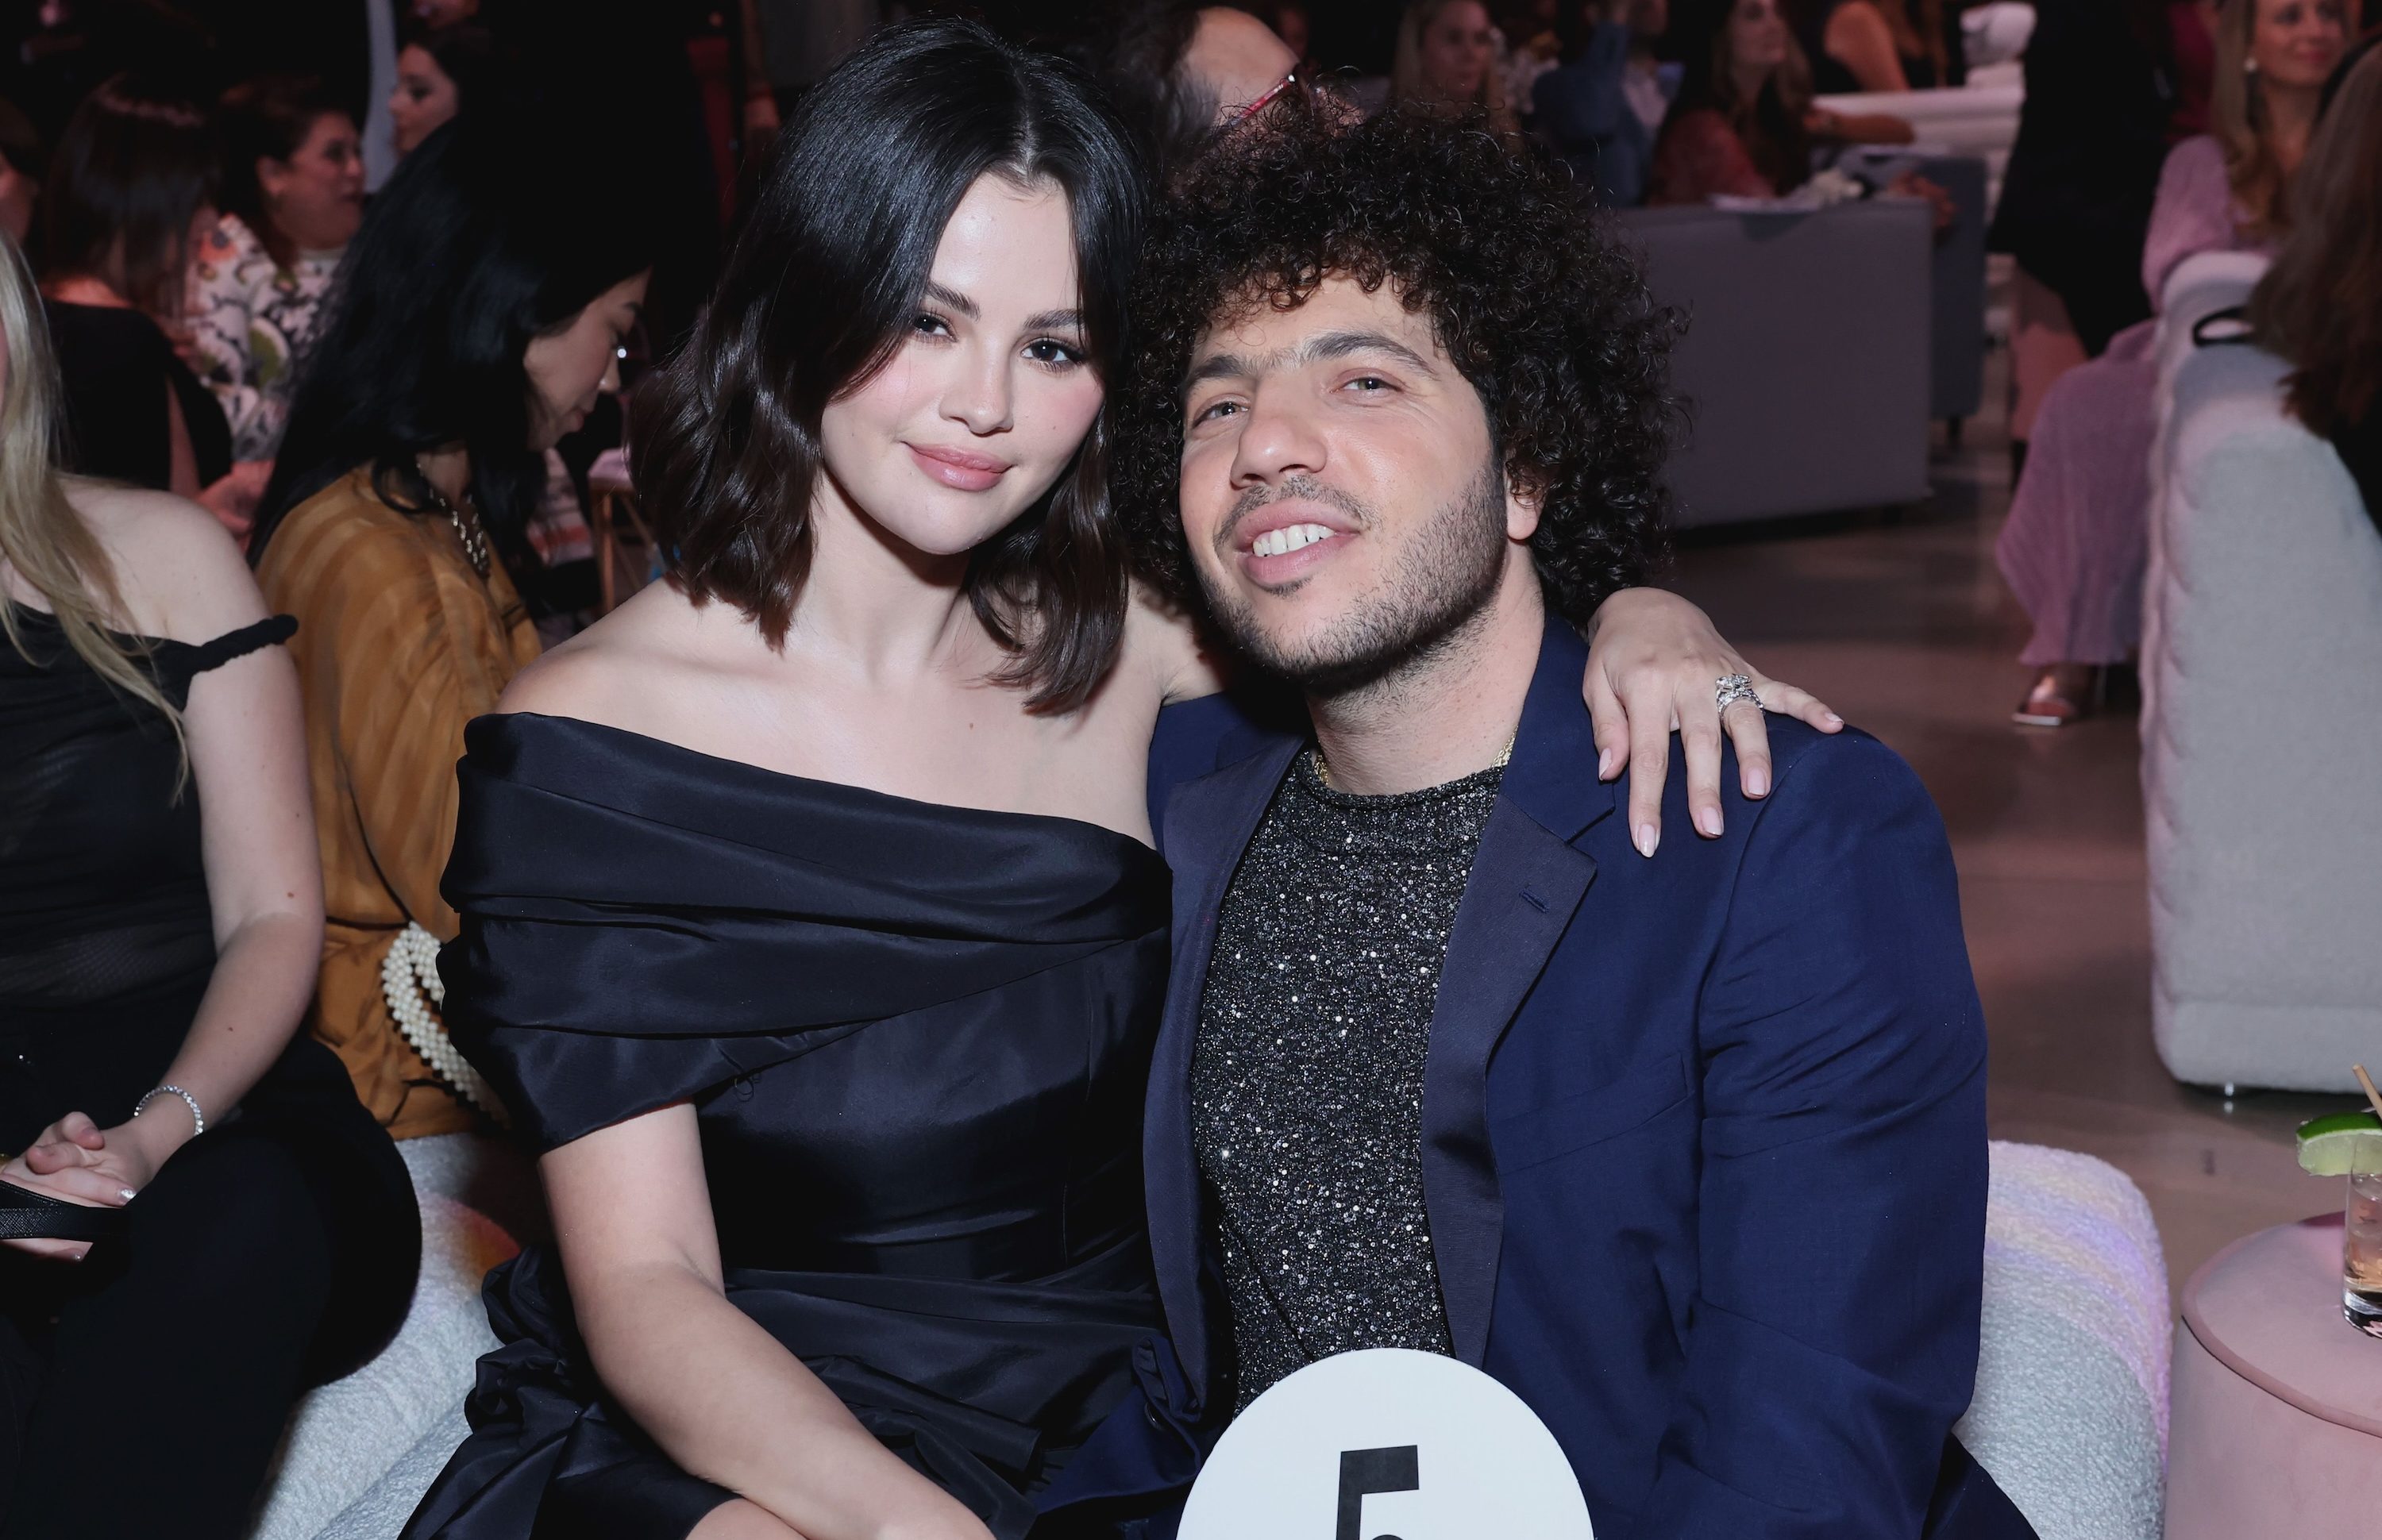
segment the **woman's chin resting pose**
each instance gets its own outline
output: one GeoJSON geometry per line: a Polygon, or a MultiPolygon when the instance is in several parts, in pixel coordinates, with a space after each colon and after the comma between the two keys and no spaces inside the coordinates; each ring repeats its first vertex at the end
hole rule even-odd
{"type": "MultiPolygon", "coordinates": [[[[638,402],[637,471],[676,567],[662,582],[523,672],[469,733],[448,894],[463,929],[443,958],[448,1028],[539,1149],[558,1240],[493,1275],[486,1294],[501,1347],[482,1364],[468,1439],[415,1514],[408,1537],[1016,1537],[1069,1499],[1070,1456],[1129,1397],[1173,1416],[1147,1249],[1139,1157],[1144,1085],[1166,984],[1170,875],[1152,846],[1148,766],[1160,708],[1219,686],[1187,627],[1138,597],[1110,496],[1102,394],[1113,375],[1142,194],[1118,130],[1074,78],[962,23],[885,31],[805,99],[699,335],[638,402]]],[[[1607,772],[1658,772],[1675,721],[1693,737],[1696,819],[1716,818],[1720,735],[1713,678],[1746,669],[1689,605],[1644,591],[1614,599],[1590,665],[1607,772]]],[[[1735,713],[1742,774],[1765,790],[1758,714],[1735,713]]],[[[1826,718],[1799,691],[1762,681],[1772,704],[1826,718]]],[[[1071,1513],[1064,1534],[1115,1534],[1119,1516],[1071,1513]]]]}

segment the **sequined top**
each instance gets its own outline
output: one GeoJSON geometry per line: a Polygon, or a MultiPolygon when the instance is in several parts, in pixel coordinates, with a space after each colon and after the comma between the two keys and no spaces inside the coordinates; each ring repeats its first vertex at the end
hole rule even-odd
{"type": "Polygon", "coordinates": [[[1237,1407],[1305,1364],[1341,1351],[1381,1347],[1452,1351],[1429,1235],[1420,1158],[1420,1114],[1430,1021],[1450,931],[1503,776],[1501,767],[1415,793],[1363,798],[1331,789],[1302,753],[1271,802],[1222,902],[1192,1065],[1193,1141],[1217,1228],[1235,1341],[1237,1407]]]}

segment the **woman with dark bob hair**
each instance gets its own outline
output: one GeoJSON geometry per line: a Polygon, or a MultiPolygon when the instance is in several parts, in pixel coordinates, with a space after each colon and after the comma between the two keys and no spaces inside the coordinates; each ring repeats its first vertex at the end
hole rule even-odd
{"type": "MultiPolygon", "coordinates": [[[[1071,1510],[1037,1533],[1113,1536],[1135,1516],[1080,1508],[1091,1430],[1165,1373],[1138,1172],[1142,1095],[1167,978],[1169,874],[1150,847],[1149,752],[1160,705],[1216,688],[1186,625],[1137,597],[1108,486],[1107,383],[1121,376],[1126,287],[1144,210],[1139,174],[1116,124],[1077,75],[964,22],[888,29],[804,99],[698,334],[633,409],[634,471],[671,572],[522,674],[467,735],[460,826],[445,885],[463,928],[441,958],[447,1028],[538,1151],[558,1240],[493,1273],[485,1293],[501,1348],[483,1361],[466,1440],[411,1521],[410,1540],[515,1540],[522,1535],[1020,1538],[1045,1509],[1071,1510]]],[[[1675,634],[1640,618],[1633,645],[1669,655],[1675,634]]]]}
{"type": "Polygon", "coordinates": [[[536,593],[548,577],[525,533],[546,484],[544,451],[582,423],[614,372],[617,349],[636,322],[654,248],[646,221],[620,215],[622,180],[611,157],[564,148],[534,124],[477,115],[443,129],[399,166],[349,248],[307,356],[250,550],[268,603],[300,623],[291,644],[304,692],[313,801],[322,850],[327,923],[311,1030],[340,1054],[366,1107],[400,1140],[480,1127],[479,1089],[431,1023],[403,960],[454,935],[455,918],[437,889],[455,826],[455,764],[468,721],[485,712],[540,644],[522,587],[536,593]]]}
{"type": "Polygon", "coordinates": [[[200,502],[237,534],[246,530],[264,480],[262,465],[235,466],[231,434],[224,412],[185,360],[190,276],[202,243],[216,221],[215,148],[205,113],[178,92],[133,76],[117,76],[92,91],[70,117],[53,157],[42,201],[43,308],[62,375],[64,466],[72,471],[173,493],[200,502]]]}

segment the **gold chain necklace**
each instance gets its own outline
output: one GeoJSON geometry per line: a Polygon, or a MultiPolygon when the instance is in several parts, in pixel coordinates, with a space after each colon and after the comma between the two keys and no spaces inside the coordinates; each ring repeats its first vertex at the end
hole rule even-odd
{"type": "MultiPolygon", "coordinates": [[[[1325,788],[1336,790],[1332,782],[1327,761],[1319,744],[1309,751],[1316,775],[1325,788]]],[[[1518,735],[1518,727],[1515,732],[1490,768],[1503,769],[1509,764],[1518,735]]]]}
{"type": "Polygon", "coordinates": [[[467,558],[479,577],[485,579],[490,572],[490,551],[475,508],[467,519],[463,509],[451,501],[425,476],[423,481],[434,504],[448,517],[467,558]]]}

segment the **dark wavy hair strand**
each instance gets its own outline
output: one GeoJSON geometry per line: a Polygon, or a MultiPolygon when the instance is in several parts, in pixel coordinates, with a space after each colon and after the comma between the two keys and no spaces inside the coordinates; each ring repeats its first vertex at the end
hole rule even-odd
{"type": "Polygon", "coordinates": [[[182,314],[192,220],[217,194],[215,146],[205,113],[181,92],[158,80],[124,73],[103,82],[74,110],[52,155],[40,200],[44,274],[117,275],[124,299],[154,317],[182,314]]]}

